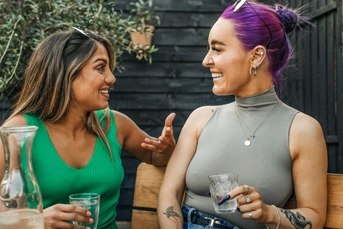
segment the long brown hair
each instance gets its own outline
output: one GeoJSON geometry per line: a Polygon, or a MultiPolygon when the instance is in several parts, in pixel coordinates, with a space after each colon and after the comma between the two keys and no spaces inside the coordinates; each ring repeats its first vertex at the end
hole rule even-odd
{"type": "MultiPolygon", "coordinates": [[[[17,115],[28,114],[37,114],[42,120],[46,120],[54,123],[59,121],[66,115],[69,104],[72,102],[72,82],[78,74],[86,62],[98,48],[97,42],[103,44],[107,51],[110,68],[113,72],[115,65],[115,59],[113,46],[109,40],[92,32],[85,33],[77,29],[70,30],[72,31],[54,33],[43,40],[37,47],[33,53],[27,68],[23,87],[18,100],[15,105],[12,113],[8,119],[17,115]]],[[[110,110],[106,109],[104,117],[99,121],[94,110],[86,115],[85,119],[87,130],[100,137],[105,143],[112,157],[112,155],[106,135],[111,125],[110,110]],[[100,121],[104,121],[104,127],[100,126],[100,121]]]]}

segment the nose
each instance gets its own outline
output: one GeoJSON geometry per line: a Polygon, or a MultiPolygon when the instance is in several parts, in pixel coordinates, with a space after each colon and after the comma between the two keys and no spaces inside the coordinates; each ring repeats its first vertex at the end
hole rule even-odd
{"type": "Polygon", "coordinates": [[[213,58],[208,55],[210,54],[207,54],[204,58],[202,63],[204,67],[210,67],[210,65],[214,64],[213,58]]]}
{"type": "Polygon", "coordinates": [[[105,82],[109,85],[113,85],[116,81],[116,79],[113,73],[111,72],[110,72],[106,75],[105,80],[105,82]]]}

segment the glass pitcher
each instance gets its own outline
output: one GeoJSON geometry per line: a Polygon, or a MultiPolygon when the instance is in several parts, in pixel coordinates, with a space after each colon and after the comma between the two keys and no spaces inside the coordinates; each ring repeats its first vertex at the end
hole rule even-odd
{"type": "Polygon", "coordinates": [[[31,158],[31,152],[32,144],[36,131],[39,128],[35,126],[19,126],[17,127],[0,127],[0,135],[2,146],[0,144],[0,152],[2,151],[4,155],[4,171],[1,183],[0,184],[0,229],[18,229],[22,228],[29,229],[44,229],[44,223],[42,211],[42,199],[39,187],[33,172],[31,158]]]}

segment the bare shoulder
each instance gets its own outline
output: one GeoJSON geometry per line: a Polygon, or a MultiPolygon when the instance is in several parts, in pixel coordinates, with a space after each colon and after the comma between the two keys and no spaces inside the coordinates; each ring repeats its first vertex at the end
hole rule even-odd
{"type": "Polygon", "coordinates": [[[217,107],[218,106],[204,106],[196,109],[191,113],[186,122],[185,126],[187,129],[188,125],[189,127],[197,132],[197,135],[199,135],[206,124],[212,116],[215,111],[217,107]]]}
{"type": "Polygon", "coordinates": [[[193,119],[197,119],[198,121],[203,119],[207,121],[213,114],[215,111],[217,107],[218,106],[203,106],[194,110],[189,117],[189,118],[193,119]]]}
{"type": "Polygon", "coordinates": [[[2,125],[3,126],[26,126],[27,124],[26,118],[22,115],[19,115],[15,116],[10,119],[5,121],[2,125]]]}
{"type": "Polygon", "coordinates": [[[292,124],[291,129],[291,134],[302,135],[310,135],[310,137],[318,134],[322,135],[322,128],[318,121],[312,117],[308,115],[301,112],[299,112],[295,117],[292,124]]]}
{"type": "Polygon", "coordinates": [[[111,111],[113,114],[117,122],[118,121],[119,121],[124,118],[127,117],[127,116],[120,112],[119,111],[111,110],[111,111]]]}
{"type": "Polygon", "coordinates": [[[118,111],[112,110],[110,111],[113,112],[117,126],[123,126],[121,125],[127,126],[125,125],[130,125],[134,124],[133,120],[131,119],[126,115],[118,111]]]}
{"type": "Polygon", "coordinates": [[[290,148],[293,159],[297,157],[301,151],[302,155],[306,154],[314,154],[312,153],[321,154],[326,154],[326,145],[322,128],[320,124],[317,120],[310,116],[303,113],[298,113],[295,117],[292,124],[290,131],[289,140],[290,148]]]}

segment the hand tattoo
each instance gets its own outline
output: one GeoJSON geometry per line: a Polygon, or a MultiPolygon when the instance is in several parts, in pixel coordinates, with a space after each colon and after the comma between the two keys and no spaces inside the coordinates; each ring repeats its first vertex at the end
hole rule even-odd
{"type": "Polygon", "coordinates": [[[290,221],[292,225],[294,225],[296,229],[312,229],[312,225],[311,221],[306,221],[306,218],[298,212],[295,213],[289,210],[281,209],[281,212],[285,214],[286,218],[290,221]],[[308,226],[310,227],[307,227],[308,226]]]}

